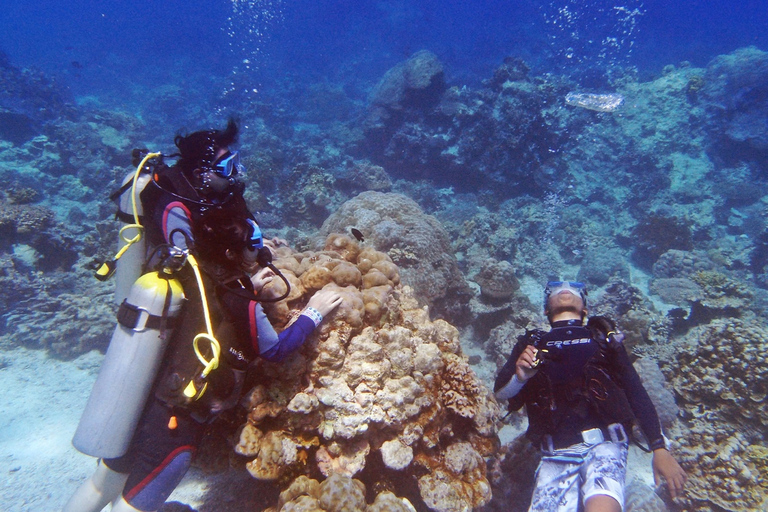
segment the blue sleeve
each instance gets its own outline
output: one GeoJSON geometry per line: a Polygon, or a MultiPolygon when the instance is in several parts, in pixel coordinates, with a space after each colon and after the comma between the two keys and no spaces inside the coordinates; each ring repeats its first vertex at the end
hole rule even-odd
{"type": "Polygon", "coordinates": [[[314,322],[308,317],[304,315],[299,316],[296,321],[278,335],[276,334],[274,329],[259,306],[256,319],[258,324],[259,340],[259,350],[261,357],[269,361],[276,362],[282,361],[293,352],[300,348],[315,328],[314,322]]]}

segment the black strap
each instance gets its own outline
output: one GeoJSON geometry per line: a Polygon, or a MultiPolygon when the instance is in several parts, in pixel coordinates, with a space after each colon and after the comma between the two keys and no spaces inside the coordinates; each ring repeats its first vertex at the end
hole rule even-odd
{"type": "Polygon", "coordinates": [[[133,184],[133,179],[127,181],[118,189],[113,192],[109,197],[110,201],[115,201],[129,188],[131,188],[133,184]]]}
{"type": "MultiPolygon", "coordinates": [[[[121,210],[117,210],[115,214],[115,219],[123,222],[127,224],[134,224],[136,219],[133,214],[126,213],[121,210]]],[[[143,216],[139,216],[139,223],[143,225],[144,221],[143,216]]]]}
{"type": "MultiPolygon", "coordinates": [[[[119,324],[129,329],[139,332],[149,329],[161,330],[172,329],[175,325],[175,318],[167,316],[167,312],[164,306],[164,314],[160,316],[151,314],[144,308],[128,303],[126,298],[120,306],[117,315],[117,320],[119,324]],[[147,320],[141,324],[139,322],[143,317],[147,320]]],[[[166,298],[170,295],[170,291],[166,296],[166,298]]]]}

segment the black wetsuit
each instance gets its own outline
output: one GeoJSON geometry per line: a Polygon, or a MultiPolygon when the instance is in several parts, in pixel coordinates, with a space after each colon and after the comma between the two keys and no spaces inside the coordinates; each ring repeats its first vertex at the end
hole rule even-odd
{"type": "Polygon", "coordinates": [[[516,361],[527,345],[532,344],[539,350],[547,350],[546,358],[536,375],[527,381],[516,395],[509,399],[510,410],[518,410],[525,404],[529,419],[528,437],[535,443],[540,443],[545,436],[551,436],[555,449],[581,442],[581,432],[594,428],[605,430],[612,422],[627,425],[634,420],[639,424],[652,449],[664,448],[664,440],[655,408],[630,360],[623,343],[613,343],[602,351],[590,330],[577,320],[553,322],[551,332],[535,331],[533,335],[519,340],[496,381],[495,392],[505,387],[515,373],[516,361]]]}

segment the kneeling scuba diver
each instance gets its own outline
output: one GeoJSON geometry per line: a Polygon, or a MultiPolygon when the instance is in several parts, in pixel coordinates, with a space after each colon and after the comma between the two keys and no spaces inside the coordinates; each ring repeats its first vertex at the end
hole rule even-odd
{"type": "MultiPolygon", "coordinates": [[[[338,293],[322,290],[315,294],[295,321],[278,334],[268,321],[255,295],[272,277],[273,269],[261,269],[252,279],[247,272],[264,252],[260,250],[261,236],[258,226],[246,219],[219,218],[211,214],[195,230],[195,241],[189,245],[201,260],[196,273],[201,280],[199,290],[202,301],[190,300],[182,313],[181,322],[174,332],[157,379],[127,453],[120,457],[101,460],[95,476],[74,495],[65,511],[87,512],[100,510],[108,501],[99,498],[107,494],[100,482],[113,482],[108,491],[113,491],[122,482],[122,497],[117,499],[116,511],[157,510],[181,480],[191,464],[191,458],[209,425],[226,408],[234,407],[241,397],[244,371],[257,356],[272,361],[280,361],[300,348],[317,326],[342,300],[338,293]],[[208,344],[198,344],[200,326],[204,320],[208,344]]],[[[109,494],[110,501],[117,494],[109,494]]]]}
{"type": "Polygon", "coordinates": [[[179,160],[172,166],[165,165],[163,154],[134,149],[132,157],[136,170],[125,179],[122,187],[110,196],[119,203],[116,217],[124,224],[120,230],[120,249],[113,260],[102,265],[95,275],[102,281],[116,274],[116,301],[119,305],[118,322],[97,379],[72,443],[81,452],[98,457],[115,457],[123,454],[127,448],[160,364],[164,352],[187,294],[195,292],[195,279],[181,271],[186,265],[193,225],[209,212],[226,212],[231,215],[245,216],[256,225],[242,197],[244,185],[235,178],[242,170],[237,152],[231,153],[228,148],[237,139],[238,127],[232,119],[224,130],[201,131],[175,138],[179,160]],[[147,251],[145,239],[150,243],[147,251]]]}

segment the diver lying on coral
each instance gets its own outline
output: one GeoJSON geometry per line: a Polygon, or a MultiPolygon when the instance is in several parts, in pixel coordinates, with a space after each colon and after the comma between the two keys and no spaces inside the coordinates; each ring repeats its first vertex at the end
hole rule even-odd
{"type": "MultiPolygon", "coordinates": [[[[75,493],[64,508],[65,512],[99,511],[114,500],[112,511],[119,512],[158,510],[181,480],[190,466],[192,456],[211,422],[223,411],[236,405],[241,397],[245,373],[250,363],[259,356],[270,361],[281,361],[301,346],[319,323],[343,301],[339,294],[330,290],[319,291],[310,298],[306,307],[291,325],[277,335],[254,295],[273,278],[273,270],[263,267],[251,278],[247,272],[257,269],[257,254],[262,247],[261,232],[251,218],[232,217],[226,212],[214,212],[205,216],[194,226],[192,252],[200,259],[208,311],[194,285],[182,280],[187,301],[171,337],[161,368],[127,453],[119,457],[102,459],[95,472],[75,493]],[[201,365],[197,342],[198,333],[205,330],[205,321],[216,325],[216,338],[220,340],[220,362],[205,379],[200,379],[201,365]]],[[[209,358],[213,350],[202,351],[209,358]]]]}
{"type": "Polygon", "coordinates": [[[623,336],[607,318],[595,317],[583,326],[587,314],[586,291],[582,282],[549,282],[545,290],[544,309],[552,328],[549,332],[531,331],[520,337],[509,358],[496,380],[494,391],[498,399],[509,399],[510,410],[518,410],[525,404],[529,422],[527,436],[541,447],[543,457],[536,474],[536,481],[530,511],[581,511],[580,501],[587,512],[623,510],[628,441],[627,433],[636,417],[653,451],[653,469],[657,484],[662,477],[667,482],[672,498],[680,495],[687,477],[685,472],[667,450],[656,411],[635,370],[622,343],[623,336]]]}

